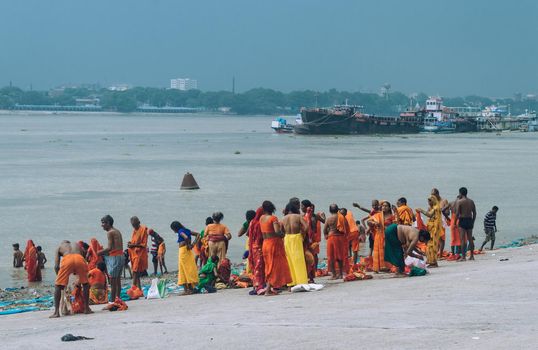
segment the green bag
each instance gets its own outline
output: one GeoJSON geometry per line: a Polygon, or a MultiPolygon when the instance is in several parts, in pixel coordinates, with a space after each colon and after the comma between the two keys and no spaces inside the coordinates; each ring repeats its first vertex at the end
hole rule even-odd
{"type": "Polygon", "coordinates": [[[413,266],[409,274],[410,277],[417,276],[423,276],[427,274],[427,271],[424,269],[419,268],[415,266],[413,266]]]}
{"type": "Polygon", "coordinates": [[[158,288],[159,294],[161,298],[164,298],[168,295],[166,286],[167,282],[165,279],[160,279],[157,286],[158,288]]]}

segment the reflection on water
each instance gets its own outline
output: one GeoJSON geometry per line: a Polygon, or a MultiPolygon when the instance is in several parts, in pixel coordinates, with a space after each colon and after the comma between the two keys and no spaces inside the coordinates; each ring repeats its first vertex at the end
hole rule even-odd
{"type": "MultiPolygon", "coordinates": [[[[270,128],[271,117],[225,117],[202,115],[162,116],[109,116],[94,114],[90,115],[62,115],[0,116],[0,223],[3,238],[0,242],[0,287],[27,284],[24,270],[11,269],[11,243],[20,242],[22,250],[29,237],[44,249],[51,266],[44,271],[44,280],[49,283],[55,278],[52,268],[53,251],[62,239],[89,241],[92,236],[104,243],[107,238],[98,221],[105,214],[112,214],[126,242],[131,232],[129,217],[138,215],[143,223],[159,232],[167,241],[167,263],[173,270],[178,254],[174,247],[175,237],[168,227],[171,221],[178,220],[194,230],[201,230],[206,217],[216,210],[225,212],[224,222],[234,234],[241,227],[246,209],[254,209],[265,199],[273,200],[280,211],[290,197],[308,198],[324,211],[332,201],[349,208],[354,201],[367,206],[372,198],[395,200],[404,195],[412,207],[425,207],[430,188],[439,187],[441,195],[453,200],[460,185],[468,186],[470,197],[476,200],[480,218],[475,234],[478,242],[483,238],[481,219],[493,205],[499,205],[497,241],[501,242],[534,233],[531,220],[519,219],[534,217],[535,175],[538,171],[538,133],[469,134],[449,135],[368,136],[344,136],[334,137],[281,135],[273,134],[270,128]],[[192,172],[202,189],[188,192],[178,190],[185,172],[192,172]]],[[[244,248],[244,239],[234,236],[229,248],[232,259],[237,262],[244,248]]],[[[363,213],[354,212],[358,220],[363,213]]]]}

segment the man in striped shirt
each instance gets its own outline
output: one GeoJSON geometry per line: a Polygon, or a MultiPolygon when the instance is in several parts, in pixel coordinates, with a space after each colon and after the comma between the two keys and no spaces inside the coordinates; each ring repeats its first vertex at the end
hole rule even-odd
{"type": "Polygon", "coordinates": [[[496,213],[498,212],[498,208],[497,206],[493,206],[492,210],[487,213],[484,219],[484,229],[486,236],[486,238],[482,245],[480,249],[480,251],[482,251],[487,242],[491,241],[491,249],[489,250],[493,250],[494,245],[495,241],[495,233],[497,232],[496,221],[496,213]]]}

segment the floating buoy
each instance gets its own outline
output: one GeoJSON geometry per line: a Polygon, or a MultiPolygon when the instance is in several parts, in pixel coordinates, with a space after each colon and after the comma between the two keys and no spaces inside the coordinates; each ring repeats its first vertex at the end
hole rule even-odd
{"type": "Polygon", "coordinates": [[[181,185],[180,189],[183,190],[192,190],[199,189],[199,187],[196,181],[191,173],[187,172],[184,176],[181,185]]]}

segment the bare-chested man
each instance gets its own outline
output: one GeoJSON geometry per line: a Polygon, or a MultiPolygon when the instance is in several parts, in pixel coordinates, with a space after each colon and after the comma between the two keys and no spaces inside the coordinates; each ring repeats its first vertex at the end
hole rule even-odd
{"type": "Polygon", "coordinates": [[[55,253],[55,264],[54,268],[57,275],[55,283],[54,300],[54,313],[49,318],[55,318],[60,317],[59,309],[62,290],[68,285],[70,274],[75,274],[79,277],[79,282],[83,287],[83,291],[84,313],[87,314],[93,313],[89,307],[89,294],[88,271],[88,266],[86,261],[80,251],[78,244],[67,241],[62,241],[55,253]]]}
{"type": "Polygon", "coordinates": [[[308,278],[304,252],[303,242],[308,230],[307,224],[304,218],[300,214],[299,207],[291,203],[287,205],[286,211],[287,213],[282,220],[282,228],[285,234],[284,241],[286,255],[292,279],[292,283],[288,284],[289,287],[301,284],[308,284],[308,278]]]}
{"type": "MultiPolygon", "coordinates": [[[[347,239],[345,235],[345,230],[338,230],[338,216],[343,214],[339,214],[339,207],[335,204],[331,204],[329,208],[330,215],[325,222],[324,231],[324,236],[327,241],[327,256],[329,263],[329,267],[332,275],[331,279],[338,279],[343,277],[344,262],[347,257],[347,239]],[[336,274],[335,264],[337,264],[339,268],[339,275],[336,274]]],[[[345,218],[343,220],[345,223],[345,218]]]]}
{"type": "Polygon", "coordinates": [[[110,277],[111,293],[110,301],[114,302],[118,296],[118,298],[120,297],[121,287],[121,274],[123,270],[124,264],[123,242],[121,232],[113,227],[114,221],[110,215],[106,215],[101,220],[101,225],[103,229],[107,234],[108,244],[106,248],[97,253],[100,255],[104,255],[104,259],[107,266],[107,271],[110,277]]]}
{"type": "Polygon", "coordinates": [[[419,230],[411,226],[392,224],[385,229],[385,238],[384,257],[386,261],[398,267],[398,275],[403,275],[405,268],[405,259],[408,255],[422,260],[425,253],[418,249],[416,245],[419,242],[427,243],[430,239],[430,235],[428,231],[424,230],[419,230]]]}
{"type": "Polygon", "coordinates": [[[466,251],[464,245],[466,240],[463,238],[466,238],[469,245],[470,256],[469,260],[474,260],[474,242],[472,234],[473,229],[476,216],[476,209],[474,201],[467,197],[467,188],[463,187],[459,189],[459,193],[461,198],[456,201],[455,208],[455,213],[458,220],[458,225],[460,236],[461,244],[462,260],[466,260],[465,254],[462,253],[466,251]]]}

